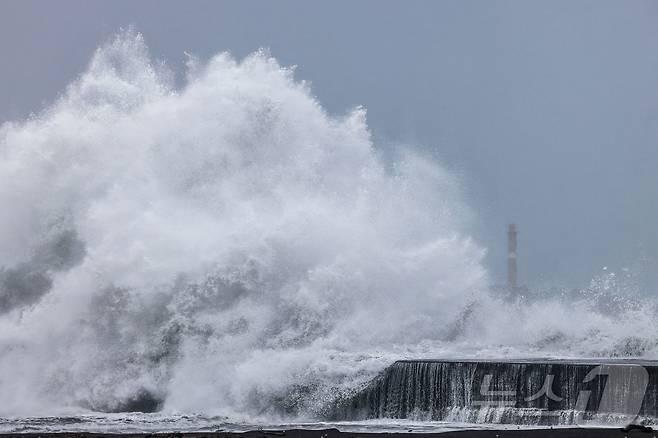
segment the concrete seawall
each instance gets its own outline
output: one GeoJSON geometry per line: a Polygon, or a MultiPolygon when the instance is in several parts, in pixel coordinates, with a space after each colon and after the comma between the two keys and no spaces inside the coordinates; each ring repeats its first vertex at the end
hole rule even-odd
{"type": "Polygon", "coordinates": [[[361,391],[337,404],[333,413],[333,418],[349,420],[380,418],[392,418],[489,423],[587,425],[600,423],[614,425],[644,422],[655,424],[658,417],[658,362],[609,360],[605,361],[553,360],[411,360],[395,362],[361,391]]]}

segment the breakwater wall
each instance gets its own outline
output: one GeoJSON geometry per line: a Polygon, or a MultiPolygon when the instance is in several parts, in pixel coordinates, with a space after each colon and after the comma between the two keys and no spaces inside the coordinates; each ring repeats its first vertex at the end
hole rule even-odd
{"type": "Polygon", "coordinates": [[[386,369],[367,386],[350,397],[337,403],[332,413],[333,419],[350,420],[385,418],[456,421],[485,423],[535,424],[539,425],[560,424],[625,424],[641,422],[656,424],[658,416],[658,362],[646,361],[614,361],[520,360],[503,361],[485,360],[405,360],[396,362],[386,369]]]}

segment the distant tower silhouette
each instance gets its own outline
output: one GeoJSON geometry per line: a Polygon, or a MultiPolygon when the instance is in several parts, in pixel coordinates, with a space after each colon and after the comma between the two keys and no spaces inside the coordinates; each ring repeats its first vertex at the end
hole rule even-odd
{"type": "Polygon", "coordinates": [[[508,256],[507,260],[508,264],[507,269],[507,285],[508,289],[512,291],[517,289],[517,232],[515,224],[509,224],[508,231],[508,256]]]}

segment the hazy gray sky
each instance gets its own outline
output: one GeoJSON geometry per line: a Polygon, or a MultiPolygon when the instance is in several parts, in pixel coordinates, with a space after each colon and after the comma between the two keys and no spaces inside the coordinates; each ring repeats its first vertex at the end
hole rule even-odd
{"type": "Polygon", "coordinates": [[[478,213],[477,239],[489,249],[488,264],[497,279],[503,277],[505,223],[515,220],[520,228],[520,280],[527,284],[585,284],[605,265],[613,269],[644,263],[650,274],[658,269],[658,8],[657,1],[398,1],[264,2],[150,1],[51,1],[0,0],[0,121],[22,118],[49,102],[84,69],[96,47],[123,26],[134,25],[144,35],[153,54],[180,70],[187,50],[204,58],[225,49],[239,57],[265,46],[285,65],[298,65],[297,77],[311,81],[314,93],[330,112],[342,113],[358,104],[367,107],[369,124],[379,144],[408,143],[429,151],[463,177],[469,202],[478,213]]]}

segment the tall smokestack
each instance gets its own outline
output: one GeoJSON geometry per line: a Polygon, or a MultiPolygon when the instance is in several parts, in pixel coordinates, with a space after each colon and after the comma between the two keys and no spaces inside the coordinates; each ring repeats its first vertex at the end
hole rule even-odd
{"type": "Polygon", "coordinates": [[[517,232],[515,224],[509,224],[508,231],[508,252],[507,283],[508,289],[513,290],[517,289],[517,232]]]}

